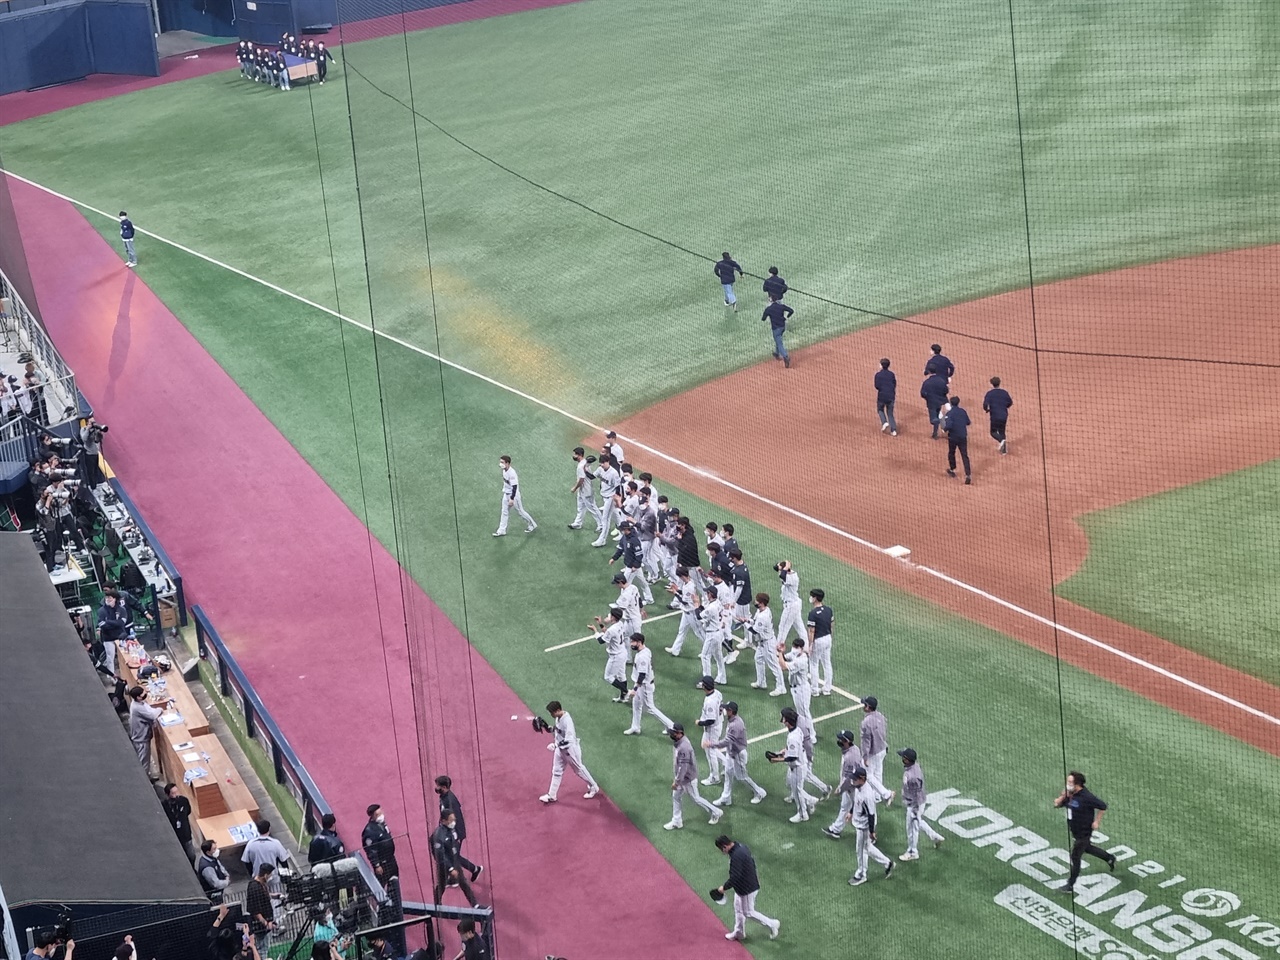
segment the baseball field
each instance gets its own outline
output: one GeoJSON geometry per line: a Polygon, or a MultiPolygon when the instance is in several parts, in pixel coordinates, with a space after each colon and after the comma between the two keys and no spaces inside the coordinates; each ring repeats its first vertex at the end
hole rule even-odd
{"type": "MultiPolygon", "coordinates": [[[[430,888],[421,784],[446,766],[471,792],[502,957],[887,957],[1267,957],[1280,946],[1275,794],[1280,782],[1280,677],[1272,586],[1280,572],[1280,447],[1273,320],[1280,298],[1280,207],[1272,79],[1280,18],[1271,4],[1109,3],[586,0],[343,44],[328,84],[280,93],[227,70],[47,113],[3,128],[0,149],[25,229],[41,236],[44,318],[118,443],[114,463],[228,639],[354,835],[374,782],[413,840],[416,889],[430,888]],[[861,719],[856,697],[874,693],[888,719],[890,748],[919,751],[943,845],[854,890],[852,839],[826,839],[832,800],[807,824],[790,824],[781,772],[762,757],[780,744],[777,707],[739,662],[725,692],[742,706],[764,804],[738,799],[715,829],[686,807],[686,829],[669,832],[671,747],[652,718],[631,738],[585,625],[613,596],[607,552],[571,530],[574,445],[598,449],[607,426],[685,515],[735,524],[756,587],[778,596],[772,565],[787,558],[836,611],[836,695],[816,699],[819,777],[837,777],[836,733],[861,719]],[[1051,891],[1065,870],[1063,820],[1050,803],[1073,768],[1112,806],[1101,828],[1118,868],[1089,865],[1072,898],[1051,891]],[[751,846],[761,870],[760,910],[783,921],[777,942],[755,928],[742,949],[721,939],[729,912],[706,899],[726,869],[711,840],[722,830],[751,846]],[[972,416],[973,486],[946,477],[946,439],[932,440],[916,380],[934,342],[956,363],[952,387],[972,416]],[[558,805],[540,805],[550,758],[524,720],[554,698],[570,709],[604,797],[586,802],[570,776],[558,805]],[[791,370],[772,360],[759,283],[773,264],[789,282],[791,370]],[[500,454],[512,456],[537,532],[496,539],[500,454]],[[980,401],[993,375],[1014,395],[1007,457],[988,439],[980,401]],[[871,380],[882,356],[898,371],[898,437],[880,432],[871,380]],[[120,208],[141,230],[136,278],[114,259],[120,208]],[[710,268],[726,249],[746,270],[731,311],[710,268]],[[336,607],[373,611],[354,631],[326,628],[336,607]],[[199,356],[208,365],[189,377],[173,358],[199,356]],[[393,701],[385,719],[365,720],[378,699],[393,701]]],[[[699,708],[697,658],[664,655],[677,626],[662,602],[649,609],[661,709],[690,726],[699,708]]],[[[895,858],[906,849],[898,804],[882,811],[881,848],[895,858]]]]}

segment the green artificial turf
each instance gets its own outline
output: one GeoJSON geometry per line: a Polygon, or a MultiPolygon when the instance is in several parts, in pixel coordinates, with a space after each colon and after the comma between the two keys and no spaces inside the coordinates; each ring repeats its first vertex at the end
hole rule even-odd
{"type": "Polygon", "coordinates": [[[1280,684],[1280,642],[1274,586],[1280,571],[1272,544],[1280,542],[1280,465],[1273,462],[1082,517],[1080,521],[1089,537],[1090,548],[1085,565],[1059,588],[1071,600],[1171,640],[1212,659],[1275,684],[1280,684]]]}
{"type": "MultiPolygon", "coordinates": [[[[1007,3],[760,2],[708,7],[669,0],[600,0],[416,34],[382,40],[347,49],[340,83],[280,94],[225,73],[81,107],[4,129],[5,164],[18,172],[108,211],[127,208],[137,223],[599,422],[760,358],[755,283],[742,284],[743,312],[726,316],[708,262],[662,239],[714,258],[726,246],[752,271],[776,262],[796,287],[885,314],[911,312],[1026,284],[1027,254],[1007,3]],[[408,101],[422,113],[508,168],[652,235],[632,231],[529,184],[465,149],[370,86],[359,73],[408,101]]],[[[588,763],[612,797],[699,892],[724,879],[711,828],[688,812],[685,831],[666,833],[670,748],[650,722],[641,738],[624,738],[594,643],[547,655],[542,648],[577,637],[612,596],[603,554],[569,531],[570,448],[584,438],[574,422],[324,314],[145,237],[138,272],[534,709],[556,696],[575,712],[588,763]],[[496,455],[513,454],[539,533],[494,541],[496,455]]],[[[1278,783],[1277,761],[1208,728],[876,582],[825,555],[669,486],[662,489],[697,520],[734,520],[761,588],[772,588],[768,564],[787,554],[838,610],[838,683],[882,698],[894,745],[920,749],[933,791],[953,786],[1046,837],[1061,839],[1061,820],[1048,808],[1066,765],[1083,767],[1114,807],[1105,830],[1193,885],[1234,891],[1264,913],[1278,844],[1276,825],[1255,807],[1278,783]],[[1221,789],[1187,792],[1189,770],[1221,789]]],[[[1233,55],[1232,41],[1266,47],[1269,21],[1262,3],[1062,5],[1014,4],[1036,280],[1277,239],[1274,195],[1253,188],[1274,178],[1258,91],[1265,58],[1233,55]]],[[[851,845],[787,823],[779,769],[763,767],[762,743],[753,749],[752,770],[772,794],[762,806],[734,806],[723,826],[757,850],[765,886],[759,907],[785,921],[782,940],[751,942],[759,957],[1069,956],[1072,952],[991,902],[1023,874],[956,835],[890,881],[850,890],[851,845]]],[[[671,618],[654,624],[660,707],[688,723],[697,709],[696,662],[660,653],[676,628],[671,618]]],[[[879,318],[797,295],[797,342],[814,342],[879,318]]],[[[741,664],[732,687],[753,736],[772,725],[779,702],[746,688],[741,664]]],[[[833,734],[856,714],[823,722],[818,773],[834,776],[833,734]]],[[[1124,872],[1125,882],[1176,908],[1180,892],[1124,872]]],[[[882,834],[886,852],[901,853],[901,813],[890,809],[882,834]]],[[[835,698],[816,701],[817,714],[846,705],[835,698]]]]}

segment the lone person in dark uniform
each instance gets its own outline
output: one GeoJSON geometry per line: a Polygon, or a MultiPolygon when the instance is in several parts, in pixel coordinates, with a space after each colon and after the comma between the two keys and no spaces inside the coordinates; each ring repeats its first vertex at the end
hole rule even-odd
{"type": "Polygon", "coordinates": [[[319,42],[315,47],[314,58],[317,64],[319,81],[322,86],[324,84],[328,68],[328,63],[336,61],[333,54],[328,50],[323,42],[319,42]]]}
{"type": "Polygon", "coordinates": [[[890,361],[887,357],[880,360],[880,368],[875,375],[874,381],[877,397],[877,412],[881,426],[881,432],[889,432],[892,437],[898,435],[894,413],[894,405],[896,398],[896,376],[890,369],[890,361]]]}
{"type": "Polygon", "coordinates": [[[920,394],[926,402],[929,420],[932,427],[932,438],[937,440],[939,427],[941,423],[941,408],[948,400],[948,387],[947,378],[940,374],[933,374],[923,381],[920,394]]]}
{"type": "Polygon", "coordinates": [[[952,478],[956,477],[956,451],[959,450],[963,463],[965,475],[965,484],[971,484],[971,469],[970,460],[967,450],[967,430],[971,421],[967,413],[960,405],[960,398],[953,395],[950,399],[951,408],[946,417],[944,428],[948,436],[948,466],[947,475],[952,478]]]}
{"type": "Polygon", "coordinates": [[[794,313],[793,309],[782,302],[779,296],[770,293],[770,302],[763,312],[761,320],[769,320],[775,346],[773,358],[783,360],[785,368],[791,368],[791,361],[788,353],[783,343],[783,333],[785,332],[787,319],[794,313]]]}
{"type": "Polygon", "coordinates": [[[336,831],[336,816],[330,812],[321,817],[321,830],[315,836],[309,845],[307,858],[309,864],[327,863],[345,856],[345,846],[336,831]]]}
{"type": "Polygon", "coordinates": [[[737,303],[733,287],[736,277],[743,274],[743,270],[737,262],[733,260],[728,252],[722,252],[722,259],[715,264],[713,270],[723,287],[725,305],[731,307],[736,311],[737,303]]]}
{"type": "Polygon", "coordinates": [[[1072,893],[1080,871],[1082,858],[1086,853],[1107,863],[1110,870],[1114,871],[1116,857],[1091,843],[1092,833],[1099,829],[1102,817],[1109,806],[1085,788],[1086,777],[1078,771],[1072,771],[1067,774],[1065,790],[1054,800],[1054,806],[1060,808],[1065,807],[1067,811],[1067,821],[1072,840],[1070,855],[1070,873],[1066,883],[1056,888],[1060,892],[1072,893]]]}
{"type": "Polygon", "coordinates": [[[993,377],[990,381],[992,389],[987,392],[983,401],[983,410],[990,415],[990,435],[996,441],[1000,455],[1007,454],[1006,428],[1009,408],[1014,404],[1009,393],[1001,387],[1001,378],[993,377]]]}
{"type": "Polygon", "coordinates": [[[395,842],[385,823],[385,817],[379,804],[369,804],[367,809],[368,821],[362,832],[362,845],[375,872],[383,886],[387,885],[388,881],[399,876],[398,863],[395,856],[395,842]]]}
{"type": "Polygon", "coordinates": [[[127,258],[127,266],[132,268],[138,264],[134,245],[135,229],[126,212],[122,210],[119,214],[120,234],[127,258]]]}
{"type": "Polygon", "coordinates": [[[763,282],[762,289],[770,299],[782,300],[789,288],[784,279],[779,276],[779,269],[775,266],[770,266],[768,270],[769,275],[763,282]]]}
{"type": "Polygon", "coordinates": [[[924,376],[928,377],[939,373],[949,381],[954,375],[955,369],[954,364],[941,352],[942,348],[938,343],[931,345],[932,355],[927,362],[924,369],[924,376]]]}

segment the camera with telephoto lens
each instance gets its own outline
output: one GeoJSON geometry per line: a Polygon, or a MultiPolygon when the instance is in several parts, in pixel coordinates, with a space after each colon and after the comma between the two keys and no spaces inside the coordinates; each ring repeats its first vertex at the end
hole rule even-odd
{"type": "Polygon", "coordinates": [[[90,443],[100,443],[105,433],[109,432],[109,427],[104,424],[100,424],[96,422],[91,422],[88,431],[88,438],[90,443]]]}
{"type": "Polygon", "coordinates": [[[74,468],[54,468],[49,471],[49,476],[70,480],[75,477],[76,472],[74,468]]]}
{"type": "Polygon", "coordinates": [[[41,436],[41,442],[50,447],[69,447],[73,442],[67,438],[56,437],[52,435],[46,434],[41,436]]]}

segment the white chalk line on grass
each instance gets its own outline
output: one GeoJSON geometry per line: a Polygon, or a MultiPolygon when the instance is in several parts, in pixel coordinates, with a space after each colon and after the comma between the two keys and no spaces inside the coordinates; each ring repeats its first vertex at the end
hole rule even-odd
{"type": "MultiPolygon", "coordinates": [[[[594,431],[603,432],[603,427],[557,406],[393,335],[375,328],[254,275],[135,225],[136,232],[256,283],[351,325],[562,416],[594,431]]],[[[925,566],[913,565],[919,571],[1063,633],[1276,726],[1280,726],[1280,719],[1265,712],[1113,646],[1072,629],[977,587],[925,566]]],[[[887,556],[890,550],[794,508],[768,498],[628,436],[621,436],[623,440],[653,456],[720,485],[741,495],[845,540],[887,556]]],[[[8,176],[54,197],[113,221],[119,218],[5,169],[8,176]]]]}
{"type": "MultiPolygon", "coordinates": [[[[861,709],[860,705],[852,705],[845,708],[812,718],[814,724],[827,720],[861,709]]],[[[789,732],[786,728],[779,728],[779,729],[747,739],[748,744],[752,744],[781,735],[785,734],[789,732]]]]}
{"type": "MultiPolygon", "coordinates": [[[[563,649],[594,639],[597,635],[593,632],[592,634],[563,643],[545,648],[544,652],[548,653],[563,649]]],[[[643,623],[648,623],[680,615],[681,611],[674,611],[655,616],[651,616],[644,619],[643,623]]]]}

